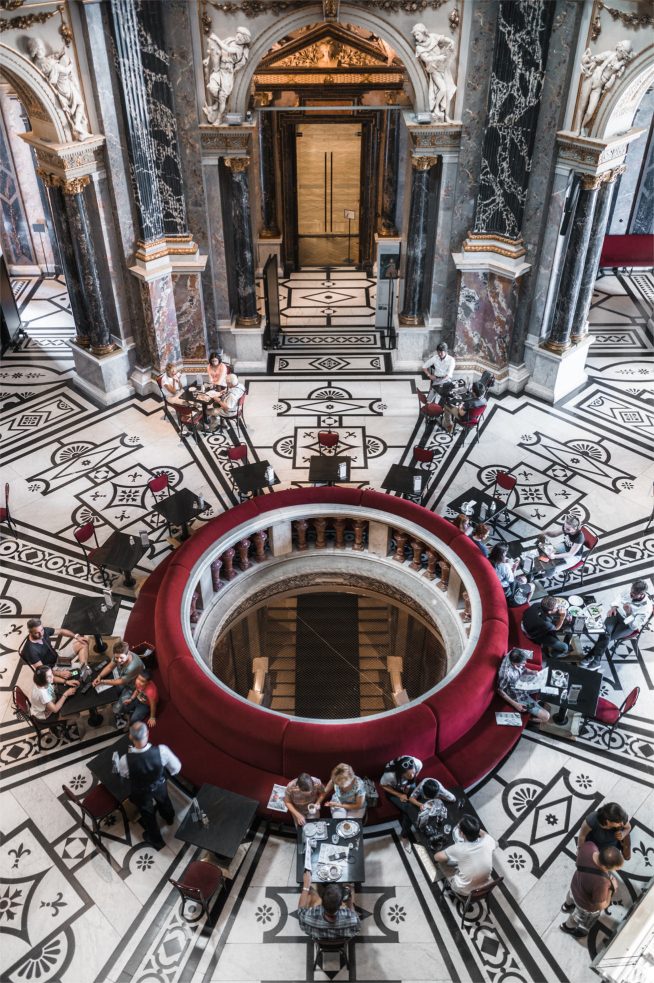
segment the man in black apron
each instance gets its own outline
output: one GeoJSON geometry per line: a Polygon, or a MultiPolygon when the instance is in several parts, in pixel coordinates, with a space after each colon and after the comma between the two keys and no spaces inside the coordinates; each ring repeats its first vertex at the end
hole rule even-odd
{"type": "Polygon", "coordinates": [[[181,762],[166,745],[153,746],[149,742],[149,733],[147,725],[143,722],[137,722],[130,727],[129,734],[132,747],[119,760],[119,772],[122,777],[129,779],[132,789],[129,800],[140,810],[144,833],[143,840],[157,849],[163,848],[165,844],[160,832],[156,814],[158,810],[166,824],[171,824],[176,815],[168,793],[166,771],[173,776],[181,770],[181,762]]]}

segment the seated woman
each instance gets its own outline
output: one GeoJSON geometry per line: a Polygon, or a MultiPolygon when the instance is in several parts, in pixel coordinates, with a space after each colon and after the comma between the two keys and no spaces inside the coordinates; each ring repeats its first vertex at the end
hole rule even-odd
{"type": "Polygon", "coordinates": [[[60,697],[56,699],[53,670],[49,667],[41,666],[35,670],[33,678],[33,687],[30,695],[31,711],[33,716],[40,720],[50,720],[54,722],[67,698],[75,693],[78,685],[76,681],[65,689],[60,697]]]}
{"type": "Polygon", "coordinates": [[[500,581],[509,605],[513,607],[522,605],[530,601],[535,589],[535,584],[529,582],[527,576],[519,570],[521,559],[512,560],[508,557],[508,545],[497,543],[491,550],[488,558],[500,581]]]}
{"type": "Polygon", "coordinates": [[[325,790],[323,783],[317,778],[302,772],[298,777],[294,779],[287,785],[284,800],[288,810],[292,817],[296,826],[303,826],[308,818],[312,813],[317,817],[320,807],[318,803],[325,790]]]}
{"type": "Polygon", "coordinates": [[[226,378],[228,373],[227,366],[223,363],[221,354],[215,352],[210,352],[206,371],[209,379],[210,387],[216,389],[225,388],[226,384],[226,378]]]}
{"type": "Polygon", "coordinates": [[[380,780],[380,784],[391,801],[401,812],[401,835],[405,843],[405,849],[411,849],[408,841],[410,829],[416,817],[416,812],[419,808],[419,802],[412,797],[416,788],[418,775],[422,768],[422,761],[410,755],[403,755],[387,763],[383,774],[380,780]]]}
{"type": "MultiPolygon", "coordinates": [[[[440,572],[440,579],[436,586],[443,591],[447,591],[449,582],[449,578],[451,566],[445,558],[439,558],[440,572]]],[[[461,512],[452,522],[457,528],[466,535],[470,536],[473,531],[473,526],[468,516],[461,512]]]]}
{"type": "Polygon", "coordinates": [[[365,786],[363,780],[355,774],[351,766],[345,763],[340,763],[333,770],[329,781],[317,804],[321,805],[324,800],[326,805],[331,809],[333,818],[362,818],[365,814],[366,809],[365,798],[365,786]]]}
{"type": "Polygon", "coordinates": [[[620,850],[626,860],[631,859],[631,843],[630,839],[631,825],[626,811],[616,802],[604,802],[601,807],[586,817],[580,829],[578,840],[578,849],[588,840],[600,848],[607,846],[613,846],[620,850]]]}
{"type": "Polygon", "coordinates": [[[478,523],[474,528],[471,534],[471,539],[477,546],[484,556],[488,558],[490,552],[487,544],[491,531],[491,527],[484,523],[478,523]]]}
{"type": "Polygon", "coordinates": [[[172,404],[185,405],[180,397],[183,388],[180,374],[176,369],[172,362],[168,362],[165,367],[164,373],[161,378],[161,387],[163,396],[166,401],[172,404]]]}

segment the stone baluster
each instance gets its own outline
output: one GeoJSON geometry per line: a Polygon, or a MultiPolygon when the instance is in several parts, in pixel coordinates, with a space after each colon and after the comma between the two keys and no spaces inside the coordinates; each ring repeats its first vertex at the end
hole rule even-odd
{"type": "Polygon", "coordinates": [[[412,169],[412,179],[409,221],[407,236],[407,255],[405,276],[403,306],[399,316],[399,324],[407,326],[424,324],[423,301],[426,257],[427,251],[427,234],[429,207],[429,185],[431,168],[438,163],[439,158],[435,156],[415,156],[411,157],[412,169]]]}
{"type": "Polygon", "coordinates": [[[334,519],[335,531],[335,542],[336,548],[342,549],[345,545],[345,529],[347,521],[344,517],[338,517],[334,519]]]}
{"type": "Polygon", "coordinates": [[[411,539],[411,546],[413,554],[412,560],[409,566],[414,570],[419,570],[422,565],[422,560],[421,558],[423,550],[423,543],[416,539],[411,539]]]}
{"type": "Polygon", "coordinates": [[[409,536],[405,533],[400,531],[395,531],[396,549],[392,559],[398,562],[404,563],[405,559],[405,546],[409,536]]]}
{"type": "Polygon", "coordinates": [[[354,535],[353,551],[364,551],[363,535],[365,526],[365,520],[355,519],[353,523],[354,535]]]}
{"type": "Polygon", "coordinates": [[[237,297],[238,312],[236,321],[237,325],[256,327],[261,320],[257,311],[255,273],[255,259],[251,228],[250,194],[248,177],[249,157],[224,157],[225,164],[231,173],[232,181],[232,248],[236,270],[236,279],[238,284],[237,297]]]}
{"type": "Polygon", "coordinates": [[[325,535],[326,531],[327,519],[323,517],[318,517],[313,520],[316,533],[316,548],[321,549],[326,547],[326,540],[325,535]]]}
{"type": "Polygon", "coordinates": [[[211,563],[211,576],[213,589],[215,593],[222,588],[223,584],[221,580],[221,576],[222,560],[219,558],[211,563]]]}
{"type": "Polygon", "coordinates": [[[203,606],[201,597],[200,588],[197,586],[191,598],[190,613],[190,618],[191,624],[196,624],[200,617],[201,611],[203,606]]]}
{"type": "Polygon", "coordinates": [[[222,558],[224,566],[224,579],[230,581],[237,576],[237,571],[234,570],[233,566],[235,554],[235,549],[231,547],[223,553],[222,558]]]}
{"type": "Polygon", "coordinates": [[[307,551],[307,538],[308,522],[301,518],[294,523],[297,535],[298,544],[297,547],[298,551],[307,551]]]}
{"type": "Polygon", "coordinates": [[[266,530],[260,530],[253,534],[252,538],[254,542],[255,550],[255,557],[257,561],[261,561],[265,560],[265,547],[268,537],[266,530]]]}
{"type": "Polygon", "coordinates": [[[435,580],[437,576],[436,569],[438,561],[438,554],[432,547],[426,547],[427,559],[427,569],[424,574],[425,578],[431,581],[435,580]]]}
{"type": "Polygon", "coordinates": [[[242,570],[245,571],[250,568],[249,553],[249,549],[252,542],[246,538],[237,543],[237,547],[239,559],[239,564],[242,570]]]}

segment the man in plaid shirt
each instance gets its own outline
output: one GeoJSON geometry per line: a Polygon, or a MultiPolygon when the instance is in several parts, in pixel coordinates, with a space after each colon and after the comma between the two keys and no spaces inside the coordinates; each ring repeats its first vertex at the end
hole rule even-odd
{"type": "Polygon", "coordinates": [[[544,722],[550,719],[550,714],[543,708],[538,703],[530,693],[516,688],[519,681],[534,678],[538,675],[537,671],[527,668],[527,661],[532,652],[518,648],[514,648],[503,658],[498,671],[498,691],[504,700],[520,712],[527,711],[534,719],[544,722]]]}
{"type": "Polygon", "coordinates": [[[298,908],[298,917],[301,928],[314,941],[347,941],[359,933],[360,927],[360,919],[354,908],[354,893],[351,889],[346,902],[343,885],[336,883],[327,883],[322,891],[322,898],[313,892],[311,886],[311,871],[305,870],[298,908]]]}

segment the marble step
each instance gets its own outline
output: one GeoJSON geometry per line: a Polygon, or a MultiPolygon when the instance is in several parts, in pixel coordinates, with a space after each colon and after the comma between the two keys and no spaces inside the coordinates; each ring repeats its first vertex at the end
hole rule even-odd
{"type": "Polygon", "coordinates": [[[269,666],[270,671],[279,671],[290,670],[295,672],[295,658],[288,658],[286,657],[282,658],[272,657],[269,666]]]}
{"type": "Polygon", "coordinates": [[[294,682],[290,684],[281,684],[277,685],[273,688],[272,695],[273,699],[278,697],[295,696],[295,684],[294,682]]]}
{"type": "Polygon", "coordinates": [[[371,713],[384,711],[384,699],[380,696],[361,696],[360,707],[362,712],[366,710],[371,713]]]}
{"type": "Polygon", "coordinates": [[[295,670],[282,670],[276,672],[276,676],[277,684],[295,684],[295,670]]]}
{"type": "Polygon", "coordinates": [[[362,682],[360,684],[360,691],[361,697],[374,697],[378,699],[383,703],[383,695],[380,691],[380,686],[374,682],[362,682]]]}
{"type": "Polygon", "coordinates": [[[387,644],[376,645],[370,644],[359,645],[359,654],[360,660],[367,658],[375,659],[378,660],[382,658],[385,658],[388,653],[389,645],[387,644]]]}
{"type": "Polygon", "coordinates": [[[386,665],[382,658],[375,656],[360,656],[359,662],[360,670],[369,674],[380,671],[382,672],[386,670],[386,665]]]}
{"type": "Polygon", "coordinates": [[[295,697],[272,697],[270,709],[282,711],[294,714],[295,708],[295,697]]]}

